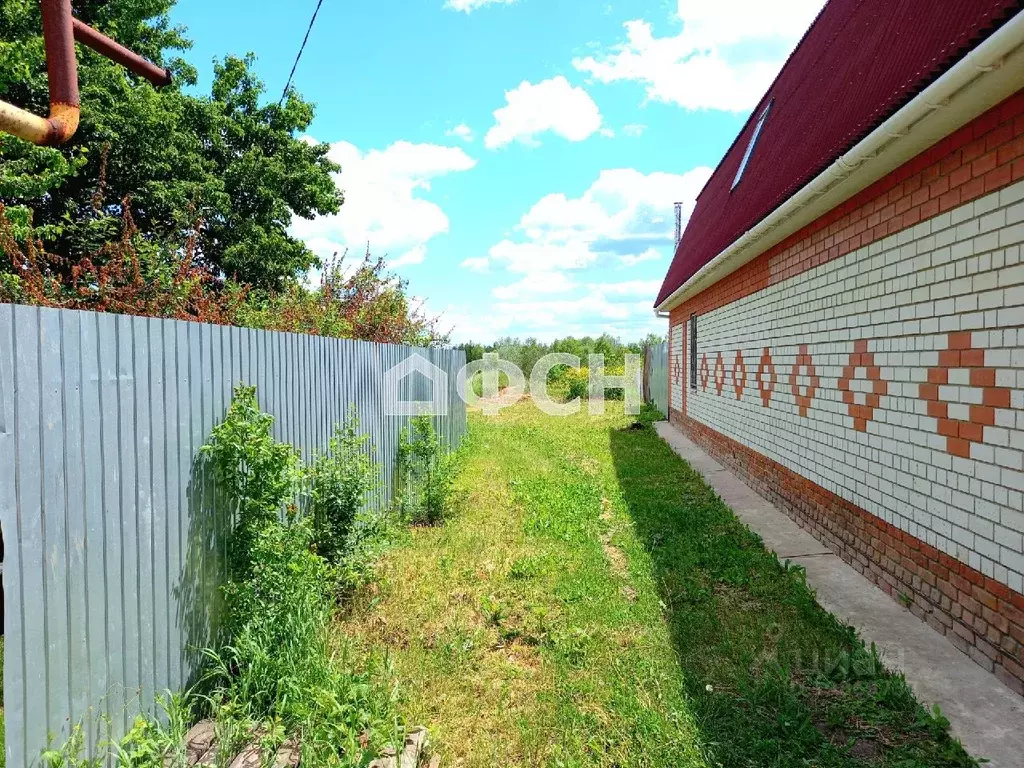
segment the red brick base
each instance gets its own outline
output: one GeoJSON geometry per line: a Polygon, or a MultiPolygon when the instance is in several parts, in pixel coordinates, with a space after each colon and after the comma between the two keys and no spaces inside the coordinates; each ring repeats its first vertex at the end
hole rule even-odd
{"type": "Polygon", "coordinates": [[[739,476],[757,492],[788,515],[849,564],[941,634],[983,668],[992,672],[1020,695],[1024,692],[1024,596],[819,486],[778,463],[672,409],[669,421],[683,430],[700,447],[739,476]]]}

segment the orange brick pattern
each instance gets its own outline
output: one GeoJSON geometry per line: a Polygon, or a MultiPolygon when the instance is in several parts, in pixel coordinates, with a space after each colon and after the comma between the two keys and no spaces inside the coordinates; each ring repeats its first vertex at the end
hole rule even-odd
{"type": "Polygon", "coordinates": [[[928,415],[936,418],[938,433],[946,438],[946,449],[950,454],[964,458],[971,458],[971,443],[979,443],[983,441],[985,427],[994,427],[996,423],[996,409],[1011,407],[1011,392],[1009,388],[996,386],[997,369],[985,366],[985,350],[972,347],[972,334],[968,332],[949,333],[946,349],[939,353],[939,366],[928,370],[928,383],[920,386],[920,396],[927,401],[928,415]],[[944,390],[963,392],[965,387],[974,392],[976,402],[964,402],[960,410],[967,410],[966,418],[950,418],[950,404],[944,396],[944,390]],[[951,387],[951,372],[964,372],[966,376],[960,387],[951,387]]]}
{"type": "Polygon", "coordinates": [[[713,377],[714,379],[716,393],[721,397],[726,377],[723,356],[721,352],[718,353],[715,364],[713,377]]]}
{"type": "Polygon", "coordinates": [[[777,377],[775,367],[768,347],[765,347],[760,358],[756,374],[756,378],[759,392],[762,402],[762,406],[766,408],[770,406],[771,399],[777,382],[777,377]]]}
{"type": "Polygon", "coordinates": [[[790,385],[801,416],[807,416],[815,394],[820,384],[820,379],[817,374],[813,361],[809,353],[807,344],[801,344],[797,359],[790,376],[790,385]],[[808,379],[808,383],[802,387],[798,381],[802,370],[808,379]]]}
{"type": "Polygon", "coordinates": [[[842,400],[848,406],[849,414],[853,420],[855,430],[865,432],[867,428],[867,422],[873,419],[875,410],[880,404],[880,397],[886,395],[888,391],[887,383],[881,376],[881,368],[875,365],[874,354],[868,351],[867,340],[860,340],[855,343],[855,347],[838,383],[838,387],[842,394],[842,400]],[[866,380],[870,382],[872,391],[865,394],[864,403],[857,403],[856,392],[851,389],[853,382],[857,380],[857,369],[862,367],[866,369],[866,380]]]}
{"type": "Polygon", "coordinates": [[[747,372],[741,351],[737,350],[732,372],[733,385],[736,399],[741,401],[745,385],[747,372]]]}

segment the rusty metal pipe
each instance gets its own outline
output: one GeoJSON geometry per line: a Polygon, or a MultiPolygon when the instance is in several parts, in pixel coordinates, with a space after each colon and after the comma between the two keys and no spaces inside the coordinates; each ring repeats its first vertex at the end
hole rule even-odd
{"type": "Polygon", "coordinates": [[[56,145],[66,141],[76,132],[79,121],[79,96],[70,0],[41,0],[44,41],[46,49],[50,102],[50,114],[48,118],[39,117],[5,102],[0,102],[0,129],[38,145],[56,145]]]}
{"type": "Polygon", "coordinates": [[[172,81],[171,73],[167,70],[159,67],[124,47],[78,19],[73,19],[73,32],[75,40],[123,66],[132,72],[148,80],[155,86],[168,86],[172,81]]]}
{"type": "Polygon", "coordinates": [[[0,102],[0,129],[38,145],[56,145],[67,141],[76,132],[79,121],[79,96],[70,0],[41,0],[44,41],[47,55],[47,65],[50,100],[50,114],[48,118],[43,118],[4,102],[0,102]]]}
{"type": "Polygon", "coordinates": [[[76,39],[157,85],[168,85],[171,81],[171,74],[143,59],[99,32],[73,18],[70,0],[41,0],[43,32],[47,61],[50,107],[49,118],[44,118],[0,100],[0,130],[39,145],[55,146],[68,141],[77,130],[80,116],[79,88],[75,44],[76,39]]]}
{"type": "Polygon", "coordinates": [[[52,145],[64,143],[74,134],[78,127],[80,106],[76,56],[72,22],[73,18],[70,0],[41,0],[43,34],[47,57],[50,109],[50,131],[42,143],[52,145]]]}
{"type": "Polygon", "coordinates": [[[0,130],[38,145],[46,144],[52,128],[48,119],[38,116],[8,103],[0,101],[0,130]]]}

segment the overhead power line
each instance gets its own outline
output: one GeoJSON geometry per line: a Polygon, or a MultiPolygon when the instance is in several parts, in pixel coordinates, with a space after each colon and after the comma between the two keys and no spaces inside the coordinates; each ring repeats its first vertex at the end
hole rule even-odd
{"type": "Polygon", "coordinates": [[[298,52],[280,99],[278,106],[281,106],[286,97],[298,65],[308,41],[312,30],[324,0],[318,0],[317,4],[298,52]]]}

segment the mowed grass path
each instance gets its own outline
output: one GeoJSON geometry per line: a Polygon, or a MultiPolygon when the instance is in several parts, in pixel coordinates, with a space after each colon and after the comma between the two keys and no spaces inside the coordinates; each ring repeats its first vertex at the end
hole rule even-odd
{"type": "Polygon", "coordinates": [[[394,661],[402,714],[407,723],[427,725],[446,766],[902,766],[965,766],[975,764],[947,734],[942,723],[921,709],[902,680],[883,671],[850,631],[816,605],[798,570],[780,565],[705,484],[648,427],[631,431],[619,405],[610,404],[608,416],[549,417],[526,401],[493,418],[472,414],[454,515],[441,527],[419,528],[383,558],[379,583],[362,595],[340,629],[367,649],[387,646],[394,661]]]}

